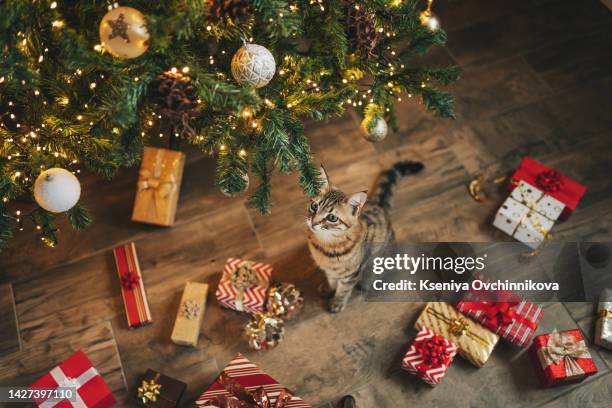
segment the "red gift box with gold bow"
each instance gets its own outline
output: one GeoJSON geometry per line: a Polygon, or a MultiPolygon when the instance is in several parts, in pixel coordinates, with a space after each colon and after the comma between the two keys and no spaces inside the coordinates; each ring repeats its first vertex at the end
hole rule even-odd
{"type": "Polygon", "coordinates": [[[566,206],[559,218],[565,221],[577,207],[580,200],[586,191],[586,187],[572,179],[555,170],[548,167],[532,158],[526,157],[522,159],[520,165],[513,175],[509,187],[512,191],[520,181],[524,181],[536,187],[546,194],[562,202],[566,206]]]}
{"type": "Polygon", "coordinates": [[[535,337],[530,352],[538,376],[543,386],[547,387],[577,383],[594,374],[598,371],[582,335],[579,329],[560,331],[555,330],[551,333],[535,337]]]}
{"type": "MultiPolygon", "coordinates": [[[[510,291],[470,290],[462,298],[455,308],[461,313],[472,318],[514,345],[524,348],[528,346],[536,331],[543,314],[543,309],[531,302],[523,300],[517,293],[510,291]]],[[[490,281],[486,278],[476,273],[475,278],[484,282],[490,281]]]]}

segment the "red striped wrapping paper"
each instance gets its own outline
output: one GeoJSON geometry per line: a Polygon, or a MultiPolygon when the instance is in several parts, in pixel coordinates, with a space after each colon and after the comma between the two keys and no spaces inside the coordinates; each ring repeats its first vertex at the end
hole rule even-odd
{"type": "Polygon", "coordinates": [[[113,251],[115,257],[116,267],[120,281],[129,273],[138,275],[138,281],[133,289],[126,287],[121,283],[121,290],[125,308],[129,328],[136,328],[151,323],[152,319],[145,290],[134,243],[130,243],[116,247],[113,251]]]}
{"type": "Polygon", "coordinates": [[[445,375],[452,361],[458,350],[458,346],[441,336],[437,336],[434,332],[427,328],[423,328],[418,333],[409,349],[402,360],[402,368],[407,371],[419,377],[428,384],[434,386],[440,383],[442,379],[445,375]],[[427,369],[423,369],[422,365],[425,361],[424,357],[417,349],[417,344],[424,342],[432,342],[434,338],[438,338],[442,340],[449,359],[448,364],[442,363],[434,367],[433,366],[427,369]]]}
{"type": "Polygon", "coordinates": [[[264,307],[266,300],[266,296],[273,268],[271,265],[243,260],[238,258],[229,258],[226,262],[221,280],[216,291],[216,296],[218,301],[221,306],[235,310],[247,312],[253,314],[264,311],[264,307]],[[231,281],[230,276],[236,269],[246,263],[250,263],[252,268],[256,271],[258,277],[261,284],[249,288],[244,291],[241,301],[237,301],[237,291],[231,281]]]}
{"type": "MultiPolygon", "coordinates": [[[[226,367],[223,372],[230,377],[238,382],[249,391],[252,391],[262,387],[271,399],[270,406],[274,406],[277,397],[282,390],[287,390],[279,382],[263,372],[243,355],[238,353],[235,357],[226,367]]],[[[207,400],[216,396],[229,396],[230,394],[217,380],[196,400],[196,406],[201,407],[207,407],[207,400]]],[[[313,408],[308,404],[298,397],[292,396],[291,400],[284,406],[287,408],[313,408]]]]}
{"type": "MultiPolygon", "coordinates": [[[[493,331],[501,337],[515,345],[525,349],[530,343],[537,329],[538,324],[543,315],[543,309],[531,302],[523,300],[517,293],[510,291],[501,291],[471,290],[464,295],[456,307],[458,311],[472,318],[493,331]],[[470,307],[470,303],[478,303],[481,302],[487,302],[496,303],[509,302],[514,312],[520,318],[511,320],[509,324],[503,323],[500,318],[500,324],[496,326],[492,325],[485,311],[470,307]]],[[[488,278],[477,275],[474,277],[484,282],[489,282],[488,278]]]]}

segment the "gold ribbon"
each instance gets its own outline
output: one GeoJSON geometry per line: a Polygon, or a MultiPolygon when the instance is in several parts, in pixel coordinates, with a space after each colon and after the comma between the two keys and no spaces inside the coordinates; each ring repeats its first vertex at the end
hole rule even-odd
{"type": "Polygon", "coordinates": [[[253,264],[250,262],[245,262],[229,274],[229,278],[236,291],[235,305],[238,311],[243,311],[244,309],[242,300],[244,296],[244,292],[251,287],[258,286],[261,284],[257,271],[253,268],[253,264]]]}
{"type": "Polygon", "coordinates": [[[565,370],[567,379],[583,375],[584,371],[577,361],[578,358],[592,358],[584,340],[578,340],[569,333],[560,332],[555,329],[549,336],[546,346],[538,350],[538,354],[545,367],[552,364],[558,365],[563,360],[565,364],[565,370]]]}
{"type": "Polygon", "coordinates": [[[487,347],[492,345],[488,340],[470,330],[469,322],[466,318],[462,317],[450,318],[439,312],[427,306],[427,313],[431,314],[448,325],[451,333],[457,337],[465,335],[487,347]]]}
{"type": "MultiPolygon", "coordinates": [[[[514,184],[521,194],[521,204],[525,205],[529,210],[526,214],[523,215],[511,235],[513,236],[526,219],[527,218],[531,218],[534,213],[540,214],[546,218],[549,218],[542,214],[536,211],[537,204],[546,196],[543,193],[535,202],[531,202],[527,197],[524,191],[520,187],[519,183],[513,180],[513,184],[514,184]]],[[[552,234],[543,227],[539,220],[533,217],[533,224],[536,229],[542,234],[545,240],[552,239],[552,234]]]]}
{"type": "Polygon", "coordinates": [[[136,390],[138,391],[137,396],[142,402],[144,404],[150,401],[152,402],[156,402],[161,390],[162,385],[157,383],[155,379],[149,380],[142,380],[141,386],[136,390]]]}
{"type": "Polygon", "coordinates": [[[176,187],[176,180],[175,175],[171,172],[164,177],[163,172],[163,162],[164,150],[157,150],[155,158],[155,162],[152,169],[144,168],[139,171],[139,179],[137,184],[139,194],[143,194],[144,208],[149,208],[152,201],[157,217],[163,217],[164,206],[161,203],[168,198],[176,187]]]}

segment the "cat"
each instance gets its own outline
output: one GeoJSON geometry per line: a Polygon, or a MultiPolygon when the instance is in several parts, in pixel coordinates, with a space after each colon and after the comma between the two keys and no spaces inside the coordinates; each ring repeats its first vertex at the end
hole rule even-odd
{"type": "Polygon", "coordinates": [[[375,190],[371,195],[372,199],[368,203],[368,195],[365,190],[351,195],[347,195],[332,185],[322,165],[320,170],[321,178],[321,187],[320,194],[309,202],[307,222],[309,233],[308,241],[311,254],[318,267],[325,272],[327,280],[319,290],[323,293],[331,296],[329,307],[332,313],[341,312],[346,306],[353,288],[360,282],[362,265],[372,255],[368,249],[375,247],[381,249],[394,240],[394,233],[389,219],[390,201],[393,194],[394,187],[401,176],[418,173],[425,167],[422,163],[409,161],[397,162],[392,168],[381,173],[375,185],[375,190]]]}

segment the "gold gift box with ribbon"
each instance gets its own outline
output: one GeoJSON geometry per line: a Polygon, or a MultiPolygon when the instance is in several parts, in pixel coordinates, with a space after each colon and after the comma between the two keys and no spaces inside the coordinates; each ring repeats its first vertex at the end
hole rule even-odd
{"type": "Polygon", "coordinates": [[[429,302],[415,323],[417,329],[427,328],[431,330],[435,333],[447,339],[459,347],[458,353],[477,367],[482,367],[489,358],[495,346],[499,340],[499,336],[480,324],[461,314],[449,304],[444,302],[429,302]]]}
{"type": "Polygon", "coordinates": [[[132,217],[133,221],[163,226],[170,226],[174,224],[185,158],[184,154],[178,151],[151,147],[145,147],[138,180],[136,197],[132,217]]]}

